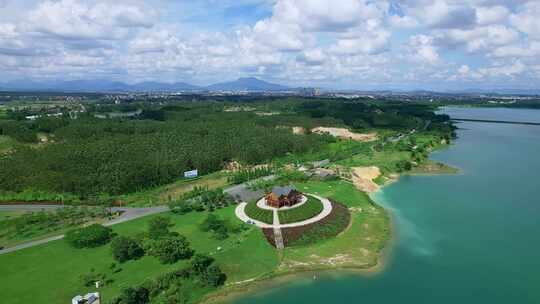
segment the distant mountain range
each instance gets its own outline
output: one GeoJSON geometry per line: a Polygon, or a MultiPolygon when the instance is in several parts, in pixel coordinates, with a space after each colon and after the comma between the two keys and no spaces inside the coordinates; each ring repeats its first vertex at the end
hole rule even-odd
{"type": "Polygon", "coordinates": [[[248,78],[240,78],[234,81],[219,83],[208,86],[198,86],[182,82],[172,83],[150,82],[142,82],[134,84],[127,84],[122,82],[103,80],[85,80],[63,81],[49,81],[43,82],[25,81],[13,81],[4,83],[0,83],[0,90],[27,91],[54,91],[77,92],[166,92],[189,91],[250,91],[254,92],[261,91],[285,91],[291,89],[285,86],[264,81],[253,77],[248,78]]]}
{"type": "MultiPolygon", "coordinates": [[[[207,86],[198,86],[183,82],[170,83],[154,82],[150,81],[131,84],[116,81],[104,80],[84,80],[62,81],[46,81],[40,82],[23,80],[0,83],[0,91],[31,91],[54,92],[156,92],[185,92],[224,91],[271,92],[294,91],[301,91],[303,88],[296,88],[268,82],[252,77],[245,77],[233,81],[218,83],[207,86]]],[[[519,95],[540,95],[540,89],[528,89],[524,88],[514,89],[506,89],[502,88],[492,89],[479,89],[466,88],[459,90],[440,90],[442,91],[415,89],[410,90],[400,89],[364,90],[329,90],[329,92],[339,92],[373,94],[395,94],[404,93],[412,95],[444,95],[469,94],[473,95],[484,94],[519,95]]]]}
{"type": "Polygon", "coordinates": [[[225,82],[211,85],[205,88],[211,91],[281,91],[290,90],[289,87],[284,86],[263,81],[252,77],[247,78],[240,78],[234,81],[229,82],[225,82]]]}

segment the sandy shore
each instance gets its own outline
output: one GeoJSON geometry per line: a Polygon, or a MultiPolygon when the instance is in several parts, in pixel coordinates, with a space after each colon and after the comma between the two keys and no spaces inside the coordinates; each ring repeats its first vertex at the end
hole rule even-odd
{"type": "Polygon", "coordinates": [[[352,180],[355,187],[361,191],[368,193],[372,193],[378,191],[381,187],[373,180],[381,175],[380,169],[374,165],[369,167],[355,167],[351,168],[352,170],[352,180]]]}

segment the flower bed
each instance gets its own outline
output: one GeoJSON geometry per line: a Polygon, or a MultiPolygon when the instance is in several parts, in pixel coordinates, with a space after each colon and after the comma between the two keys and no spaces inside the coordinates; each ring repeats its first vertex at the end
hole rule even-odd
{"type": "MultiPolygon", "coordinates": [[[[327,217],[316,223],[299,227],[281,229],[285,247],[302,246],[310,244],[336,236],[347,228],[351,219],[349,210],[343,205],[332,201],[332,212],[327,217]]],[[[268,242],[275,247],[275,242],[273,229],[267,227],[263,232],[268,242]]]]}

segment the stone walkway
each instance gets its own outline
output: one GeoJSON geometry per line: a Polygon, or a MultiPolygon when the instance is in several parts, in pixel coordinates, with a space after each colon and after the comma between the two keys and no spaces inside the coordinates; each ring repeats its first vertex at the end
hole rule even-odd
{"type": "Polygon", "coordinates": [[[274,220],[273,224],[269,224],[258,221],[249,217],[245,212],[245,208],[247,203],[243,202],[238,205],[235,211],[237,217],[244,222],[248,223],[250,222],[258,227],[263,228],[287,228],[298,227],[308,225],[319,221],[323,219],[331,213],[332,209],[332,204],[328,199],[321,197],[317,195],[305,193],[306,195],[311,196],[321,201],[323,208],[322,212],[317,215],[316,216],[306,220],[298,222],[286,224],[279,224],[279,216],[276,224],[277,210],[274,210],[274,220]]]}
{"type": "Polygon", "coordinates": [[[282,235],[281,228],[279,228],[280,224],[278,212],[278,210],[274,208],[273,213],[273,219],[274,229],[273,227],[275,243],[276,247],[278,250],[282,250],[284,248],[284,244],[282,235]]]}

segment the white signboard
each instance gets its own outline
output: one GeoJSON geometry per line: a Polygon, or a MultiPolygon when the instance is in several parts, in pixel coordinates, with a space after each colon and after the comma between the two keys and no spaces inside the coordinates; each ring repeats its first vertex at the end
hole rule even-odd
{"type": "Polygon", "coordinates": [[[184,172],[184,177],[187,178],[194,178],[198,177],[198,170],[195,169],[195,170],[188,171],[184,172]]]}

